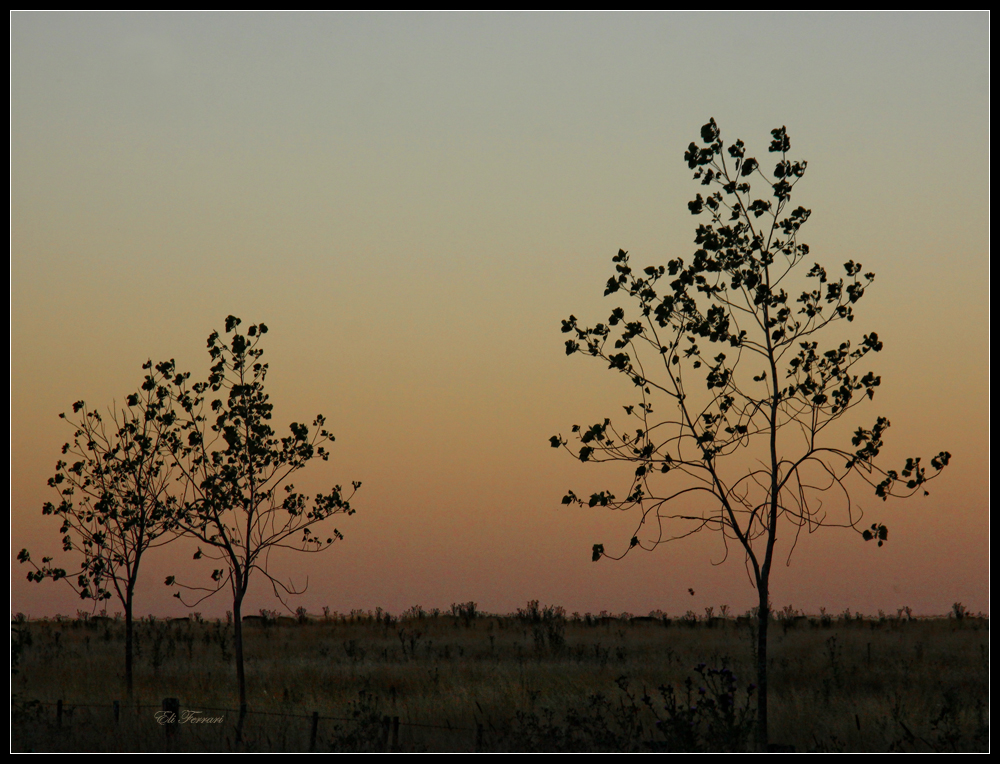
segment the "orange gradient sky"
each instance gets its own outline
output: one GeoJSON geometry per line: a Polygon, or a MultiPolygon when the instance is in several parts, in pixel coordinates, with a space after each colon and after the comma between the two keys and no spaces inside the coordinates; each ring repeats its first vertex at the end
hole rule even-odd
{"type": "MultiPolygon", "coordinates": [[[[270,326],[265,345],[276,430],[323,413],[337,438],[330,462],[312,464],[295,485],[312,492],[360,479],[355,516],[334,522],[346,539],[322,554],[273,558],[273,573],[309,589],[290,604],[319,610],[434,608],[474,599],[484,611],[509,612],[533,598],[580,612],[680,613],[726,604],[742,613],[756,601],[740,555],[723,556],[719,537],[707,533],[617,561],[590,562],[595,541],[616,553],[626,546],[635,519],[560,505],[565,491],[625,490],[612,467],[579,463],[549,446],[548,437],[618,413],[633,397],[630,383],[589,358],[565,355],[560,321],[573,313],[587,324],[606,319],[613,303],[601,295],[620,246],[638,267],[692,255],[695,225],[685,205],[700,189],[681,157],[709,117],[764,159],[772,127],[787,125],[794,158],[810,165],[792,199],[814,213],[799,237],[831,272],[851,258],[877,274],[851,325],[833,328],[828,343],[876,330],[886,348],[870,365],[883,379],[875,401],[855,410],[847,429],[890,418],[883,467],[949,450],[954,460],[926,497],[883,503],[869,493],[856,495],[867,520],[890,526],[890,541],[880,550],[846,529],[828,529],[804,539],[772,576],[772,602],[805,610],[944,613],[958,600],[972,611],[988,611],[989,390],[989,20],[988,14],[12,14],[11,20],[11,611],[39,617],[85,607],[63,584],[29,584],[14,557],[23,546],[73,569],[79,561],[60,552],[58,522],[41,514],[60,447],[73,432],[58,416],[78,399],[103,410],[138,386],[143,361],[172,358],[199,378],[208,372],[205,338],[231,314],[270,326]]],[[[165,574],[204,584],[211,572],[182,544],[148,553],[135,611],[166,616],[187,613],[162,583],[165,574]]],[[[279,608],[265,581],[258,581],[243,612],[279,608]]],[[[195,609],[216,617],[232,606],[222,593],[195,609]]]]}

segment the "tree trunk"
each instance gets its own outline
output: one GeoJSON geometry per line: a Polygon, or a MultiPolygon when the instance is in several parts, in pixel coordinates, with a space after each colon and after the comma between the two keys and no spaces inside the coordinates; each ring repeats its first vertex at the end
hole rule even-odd
{"type": "Polygon", "coordinates": [[[768,589],[768,582],[765,580],[758,584],[759,602],[758,608],[757,669],[758,676],[757,689],[758,698],[757,707],[757,735],[758,749],[763,752],[767,751],[769,742],[768,735],[768,683],[767,660],[767,634],[770,617],[768,589]]]}
{"type": "Polygon", "coordinates": [[[127,698],[131,699],[133,695],[133,614],[132,591],[129,589],[126,596],[126,600],[123,604],[125,612],[125,670],[126,690],[127,698]]]}
{"type": "Polygon", "coordinates": [[[240,710],[236,733],[237,743],[242,741],[242,733],[247,707],[243,649],[241,608],[242,604],[243,592],[238,592],[234,599],[233,613],[234,623],[234,645],[240,710]]]}

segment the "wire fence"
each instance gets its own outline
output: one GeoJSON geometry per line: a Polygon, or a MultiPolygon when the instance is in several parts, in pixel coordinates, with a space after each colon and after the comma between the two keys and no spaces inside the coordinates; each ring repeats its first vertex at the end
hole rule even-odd
{"type": "Polygon", "coordinates": [[[318,711],[283,712],[181,704],[178,698],[164,698],[159,705],[116,701],[105,703],[24,701],[12,705],[12,740],[20,750],[62,749],[66,744],[79,750],[138,751],[151,750],[226,750],[381,751],[388,752],[429,750],[482,751],[484,736],[484,725],[469,726],[401,721],[398,715],[385,715],[362,700],[353,704],[349,716],[318,711]]]}

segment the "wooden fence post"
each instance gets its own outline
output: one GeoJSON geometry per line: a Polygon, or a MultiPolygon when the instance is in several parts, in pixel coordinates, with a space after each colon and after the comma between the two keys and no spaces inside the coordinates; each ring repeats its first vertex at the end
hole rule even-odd
{"type": "Polygon", "coordinates": [[[169,739],[173,738],[177,733],[179,725],[179,716],[180,712],[179,699],[175,698],[164,698],[162,702],[162,710],[164,714],[165,735],[169,739]]]}
{"type": "Polygon", "coordinates": [[[319,715],[317,711],[314,711],[312,715],[311,728],[310,735],[309,752],[315,752],[318,727],[319,715]]]}
{"type": "Polygon", "coordinates": [[[116,700],[113,703],[113,713],[114,721],[116,725],[120,722],[120,701],[116,700]]]}

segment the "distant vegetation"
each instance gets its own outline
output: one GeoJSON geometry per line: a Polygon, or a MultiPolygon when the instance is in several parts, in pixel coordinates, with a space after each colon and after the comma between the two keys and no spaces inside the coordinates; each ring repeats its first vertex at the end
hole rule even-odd
{"type": "MultiPolygon", "coordinates": [[[[677,617],[655,612],[648,616],[567,614],[562,608],[531,602],[511,615],[485,615],[473,603],[457,604],[445,613],[415,607],[396,617],[381,610],[282,617],[268,611],[244,620],[251,710],[237,744],[238,699],[233,689],[234,624],[200,619],[142,619],[135,624],[134,696],[114,720],[113,702],[124,699],[121,654],[125,626],[120,620],[88,617],[31,621],[18,616],[12,625],[12,749],[42,751],[262,750],[565,751],[753,750],[756,619],[710,608],[677,617]],[[165,698],[178,698],[180,708],[220,722],[176,725],[170,738],[154,717],[165,698]]],[[[805,616],[789,606],[775,614],[771,627],[771,747],[801,751],[971,751],[988,749],[989,622],[957,603],[948,618],[913,618],[907,609],[873,618],[849,613],[805,616]]]]}

